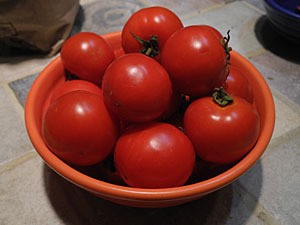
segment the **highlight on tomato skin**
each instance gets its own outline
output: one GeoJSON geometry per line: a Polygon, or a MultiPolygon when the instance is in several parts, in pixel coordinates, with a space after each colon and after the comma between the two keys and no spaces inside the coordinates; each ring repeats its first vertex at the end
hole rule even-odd
{"type": "Polygon", "coordinates": [[[195,152],[191,142],[184,133],[175,127],[169,124],[156,122],[141,124],[132,126],[124,133],[120,137],[115,147],[114,158],[115,165],[118,172],[125,182],[130,186],[144,188],[160,188],[175,187],[184,185],[192,173],[195,165],[195,152]]]}
{"type": "Polygon", "coordinates": [[[156,119],[166,110],[170,103],[172,95],[172,84],[168,74],[166,71],[158,62],[151,58],[139,53],[131,53],[120,57],[110,64],[105,73],[103,78],[102,87],[104,101],[109,110],[118,116],[122,120],[139,123],[144,122],[148,122],[156,119]]]}
{"type": "Polygon", "coordinates": [[[191,26],[187,26],[173,33],[169,39],[167,40],[161,53],[161,64],[168,72],[174,86],[179,92],[192,98],[197,98],[206,96],[212,94],[213,90],[221,85],[225,82],[228,72],[229,49],[226,42],[222,43],[217,34],[215,29],[213,29],[206,25],[193,25],[191,26]]]}
{"type": "Polygon", "coordinates": [[[70,92],[75,91],[86,91],[100,96],[101,98],[102,96],[102,91],[100,87],[91,82],[83,80],[69,80],[71,81],[66,81],[60,85],[55,89],[53,91],[50,102],[51,103],[55,101],[62,96],[70,92]]]}
{"type": "Polygon", "coordinates": [[[89,81],[95,83],[96,85],[100,85],[105,71],[108,66],[115,58],[115,54],[113,50],[102,36],[92,32],[81,32],[66,40],[63,45],[60,54],[61,59],[65,68],[73,74],[77,76],[81,79],[89,81]]]}
{"type": "Polygon", "coordinates": [[[122,47],[126,53],[137,53],[141,52],[146,55],[156,59],[158,61],[160,61],[160,53],[165,43],[170,36],[176,31],[182,28],[183,26],[182,22],[178,16],[173,12],[165,7],[157,6],[143,8],[133,13],[130,17],[126,22],[122,30],[121,36],[122,42],[122,47]]]}
{"type": "Polygon", "coordinates": [[[201,98],[191,103],[184,114],[184,131],[193,144],[197,154],[201,159],[212,163],[221,164],[228,164],[236,162],[246,155],[252,148],[255,144],[259,136],[260,130],[260,120],[259,115],[255,107],[245,100],[236,96],[233,96],[233,102],[225,106],[220,106],[210,97],[201,98]]]}
{"type": "Polygon", "coordinates": [[[42,132],[43,138],[50,150],[60,158],[70,164],[85,166],[96,164],[104,159],[112,152],[119,135],[118,121],[107,109],[104,104],[103,99],[98,95],[84,91],[73,91],[62,96],[52,103],[48,108],[42,122],[42,132]]]}
{"type": "Polygon", "coordinates": [[[231,66],[230,65],[230,70],[229,75],[228,75],[224,85],[224,89],[231,95],[234,95],[242,98],[246,100],[250,103],[253,103],[253,93],[252,88],[247,78],[237,67],[231,66]]]}

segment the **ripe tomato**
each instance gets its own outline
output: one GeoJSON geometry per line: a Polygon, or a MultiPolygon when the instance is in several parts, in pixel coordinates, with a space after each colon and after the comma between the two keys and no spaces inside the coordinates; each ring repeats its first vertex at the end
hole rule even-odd
{"type": "Polygon", "coordinates": [[[82,80],[71,80],[65,82],[61,85],[55,89],[54,89],[53,93],[51,97],[51,102],[53,102],[63,95],[73,91],[77,91],[82,90],[80,91],[85,91],[98,95],[102,97],[102,91],[99,86],[95,85],[94,83],[82,80]]]}
{"type": "Polygon", "coordinates": [[[92,93],[84,91],[73,91],[62,96],[50,105],[46,113],[43,121],[42,132],[44,139],[51,151],[52,151],[59,157],[69,163],[77,165],[91,165],[99,162],[105,158],[113,149],[118,137],[118,127],[116,121],[108,112],[101,97],[92,93]]]}
{"type": "Polygon", "coordinates": [[[195,163],[195,154],[192,143],[190,141],[182,132],[170,124],[153,122],[153,123],[142,124],[133,126],[126,131],[119,139],[115,147],[114,160],[116,168],[120,175],[129,186],[144,188],[163,188],[180,186],[184,184],[192,173],[195,163]]]}
{"type": "Polygon", "coordinates": [[[190,96],[193,98],[202,97],[211,94],[214,89],[221,86],[225,82],[227,74],[227,59],[228,55],[216,33],[213,29],[206,25],[198,25],[196,26],[189,26],[176,31],[167,41],[161,53],[161,63],[168,72],[171,79],[176,89],[182,93],[190,96]]]}
{"type": "Polygon", "coordinates": [[[232,103],[223,107],[219,105],[210,97],[205,97],[194,101],[187,109],[184,116],[184,129],[187,135],[193,143],[195,150],[201,159],[212,163],[225,164],[234,162],[242,158],[245,154],[249,152],[256,142],[260,131],[260,124],[259,115],[256,109],[244,99],[235,96],[232,103]]]}
{"type": "Polygon", "coordinates": [[[158,6],[152,7],[144,8],[132,14],[125,24],[122,31],[122,46],[126,53],[140,52],[143,48],[143,46],[133,35],[147,42],[145,52],[149,51],[149,47],[155,47],[148,55],[154,56],[161,51],[165,43],[172,33],[183,27],[181,20],[173,12],[168,9],[158,6]],[[152,38],[150,37],[157,36],[157,42],[152,38]],[[156,53],[152,51],[156,51],[156,53]],[[152,40],[149,42],[150,39],[152,40]]]}
{"type": "Polygon", "coordinates": [[[132,122],[144,122],[156,119],[164,112],[169,105],[172,94],[172,85],[168,75],[164,68],[157,62],[149,57],[139,53],[130,53],[132,54],[127,54],[116,59],[107,69],[103,78],[102,88],[104,100],[108,108],[122,119],[132,122]]]}
{"type": "Polygon", "coordinates": [[[216,37],[219,41],[222,41],[223,39],[223,37],[219,30],[218,30],[215,28],[211,26],[207,25],[202,25],[200,26],[207,27],[209,29],[211,29],[214,33],[216,37]]]}
{"type": "Polygon", "coordinates": [[[225,83],[224,88],[228,94],[237,96],[242,98],[246,100],[250,103],[254,102],[253,101],[253,94],[251,86],[245,75],[237,68],[232,66],[230,66],[230,72],[225,83]]]}
{"type": "Polygon", "coordinates": [[[61,52],[61,58],[65,68],[75,75],[84,80],[87,80],[99,85],[101,83],[104,72],[107,67],[115,58],[114,52],[104,39],[99,35],[89,32],[82,32],[73,36],[66,40],[62,47],[61,52]]]}

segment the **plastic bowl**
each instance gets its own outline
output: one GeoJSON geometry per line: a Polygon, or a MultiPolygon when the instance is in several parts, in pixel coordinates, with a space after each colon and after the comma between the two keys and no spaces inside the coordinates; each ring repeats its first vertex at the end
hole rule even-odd
{"type": "MultiPolygon", "coordinates": [[[[56,172],[64,178],[74,184],[98,196],[116,203],[137,207],[164,207],[182,204],[200,198],[229,184],[237,179],[256,163],[265,150],[271,138],[274,126],[275,119],[274,102],[269,87],[258,70],[243,57],[236,52],[232,50],[231,64],[241,69],[247,76],[252,86],[254,94],[254,103],[259,111],[261,122],[261,130],[259,138],[256,144],[250,152],[240,161],[224,172],[206,180],[199,182],[179,187],[159,189],[146,189],[126,187],[113,184],[96,179],[78,171],[62,161],[48,149],[42,138],[41,131],[42,118],[45,110],[49,104],[49,98],[54,88],[64,81],[64,69],[60,57],[53,60],[39,75],[34,82],[28,95],[25,108],[25,119],[27,131],[32,143],[39,154],[46,163],[56,172]]],[[[118,55],[122,51],[119,32],[103,35],[107,41],[115,50],[118,55]]]]}
{"type": "Polygon", "coordinates": [[[299,0],[288,0],[290,1],[282,0],[264,0],[265,10],[266,8],[267,15],[269,19],[279,33],[283,36],[296,43],[300,44],[300,10],[297,14],[296,8],[300,6],[300,4],[299,0]]]}

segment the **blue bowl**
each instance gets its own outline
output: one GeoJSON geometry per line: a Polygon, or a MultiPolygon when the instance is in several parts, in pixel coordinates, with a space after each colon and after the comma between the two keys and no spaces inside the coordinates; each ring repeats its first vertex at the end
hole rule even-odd
{"type": "Polygon", "coordinates": [[[284,36],[290,40],[299,44],[300,44],[300,0],[264,0],[264,5],[269,19],[279,33],[284,36]]]}

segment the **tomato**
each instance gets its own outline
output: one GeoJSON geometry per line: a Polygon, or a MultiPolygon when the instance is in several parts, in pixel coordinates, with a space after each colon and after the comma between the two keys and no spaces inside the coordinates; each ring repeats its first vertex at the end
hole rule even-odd
{"type": "Polygon", "coordinates": [[[77,91],[80,90],[85,91],[98,95],[102,97],[102,91],[99,86],[95,85],[94,83],[82,80],[71,80],[63,83],[58,87],[55,89],[54,90],[51,98],[51,102],[53,102],[63,95],[73,91],[77,91]]]}
{"type": "Polygon", "coordinates": [[[252,88],[249,82],[246,77],[238,68],[231,66],[230,67],[230,72],[225,83],[224,88],[230,95],[235,95],[245,99],[246,100],[250,103],[254,102],[253,101],[253,97],[252,88]]]}
{"type": "Polygon", "coordinates": [[[228,54],[220,40],[213,29],[206,25],[196,25],[194,26],[189,26],[176,31],[167,41],[161,53],[161,63],[168,72],[171,79],[176,89],[182,93],[193,98],[202,97],[211,94],[215,88],[220,87],[225,82],[227,74],[228,54]]]}
{"type": "Polygon", "coordinates": [[[129,186],[144,188],[163,188],[180,186],[184,184],[192,173],[195,163],[195,152],[192,144],[188,138],[181,131],[169,124],[163,123],[153,122],[151,123],[141,124],[130,127],[119,139],[115,147],[114,158],[115,165],[120,175],[129,186]]]}
{"type": "Polygon", "coordinates": [[[182,23],[178,16],[168,9],[158,6],[152,7],[144,8],[132,14],[125,24],[122,31],[122,46],[126,53],[140,52],[143,48],[143,46],[133,35],[147,42],[145,50],[145,52],[150,51],[152,46],[152,52],[145,53],[154,56],[161,51],[165,43],[170,36],[172,34],[183,27],[182,23]],[[157,41],[152,38],[153,36],[157,36],[157,41]],[[152,40],[149,42],[150,38],[152,40]]]}
{"type": "Polygon", "coordinates": [[[101,36],[94,33],[88,32],[82,32],[73,36],[66,40],[62,47],[61,52],[61,58],[65,68],[75,75],[84,80],[90,81],[96,84],[100,84],[105,70],[110,63],[115,59],[114,51],[112,49],[108,44],[101,36]]]}
{"type": "Polygon", "coordinates": [[[220,32],[220,31],[213,27],[209,25],[200,25],[207,28],[211,30],[212,30],[212,32],[216,35],[214,36],[218,39],[216,40],[222,41],[223,40],[223,36],[220,32]]]}
{"type": "Polygon", "coordinates": [[[219,164],[223,164],[232,163],[240,159],[249,152],[256,142],[260,131],[260,121],[258,111],[249,103],[243,99],[235,96],[232,103],[225,106],[220,106],[210,97],[206,97],[198,99],[191,103],[187,109],[184,116],[184,130],[192,142],[197,153],[200,158],[206,161],[219,164]]]}
{"type": "Polygon", "coordinates": [[[132,122],[144,122],[156,119],[164,112],[170,103],[172,92],[172,85],[168,75],[164,68],[157,62],[151,58],[139,53],[130,53],[132,54],[127,54],[116,59],[107,69],[103,78],[102,88],[104,101],[108,108],[122,119],[132,122]]]}
{"type": "Polygon", "coordinates": [[[50,150],[63,160],[69,163],[77,165],[91,165],[99,162],[105,158],[113,149],[118,137],[118,126],[116,121],[107,110],[101,97],[92,93],[84,91],[73,91],[62,96],[52,103],[47,110],[43,121],[42,132],[44,139],[50,150]]]}

